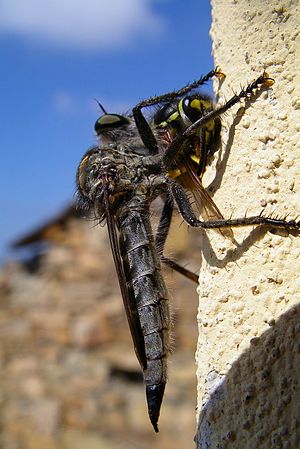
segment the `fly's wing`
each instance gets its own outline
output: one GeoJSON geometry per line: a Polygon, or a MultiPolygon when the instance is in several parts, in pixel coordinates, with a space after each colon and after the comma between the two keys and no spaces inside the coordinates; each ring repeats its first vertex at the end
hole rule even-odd
{"type": "MultiPolygon", "coordinates": [[[[203,217],[204,220],[216,220],[225,219],[215,203],[204,188],[200,179],[193,168],[192,163],[189,158],[183,156],[181,159],[181,163],[184,167],[186,171],[183,172],[181,176],[184,182],[184,186],[188,188],[192,193],[195,199],[195,200],[199,214],[203,217]]],[[[233,232],[231,228],[225,228],[220,231],[223,236],[234,242],[235,242],[233,232]]]]}
{"type": "Polygon", "coordinates": [[[123,265],[121,257],[115,221],[110,211],[107,191],[105,191],[104,198],[104,205],[108,231],[113,257],[118,278],[121,292],[129,326],[133,341],[135,352],[141,366],[144,371],[147,367],[147,363],[145,351],[145,344],[135,300],[127,286],[123,265]]]}

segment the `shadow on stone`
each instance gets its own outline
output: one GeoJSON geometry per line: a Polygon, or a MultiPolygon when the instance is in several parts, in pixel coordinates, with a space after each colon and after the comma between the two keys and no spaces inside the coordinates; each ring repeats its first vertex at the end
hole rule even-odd
{"type": "Polygon", "coordinates": [[[195,439],[197,449],[244,449],[257,447],[261,449],[282,448],[299,448],[300,434],[300,376],[299,372],[300,360],[300,305],[292,308],[281,316],[272,326],[260,336],[252,339],[250,347],[235,361],[225,377],[223,377],[211,394],[208,400],[204,405],[200,414],[197,432],[195,439]]]}

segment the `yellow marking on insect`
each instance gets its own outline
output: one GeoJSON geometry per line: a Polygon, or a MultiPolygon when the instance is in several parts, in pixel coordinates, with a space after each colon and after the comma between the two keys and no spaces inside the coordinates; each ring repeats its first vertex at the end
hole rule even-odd
{"type": "Polygon", "coordinates": [[[208,130],[206,126],[205,137],[205,141],[207,145],[210,141],[212,137],[212,130],[208,130]]]}
{"type": "Polygon", "coordinates": [[[176,118],[177,120],[179,115],[178,111],[175,111],[170,117],[169,115],[169,119],[168,117],[167,123],[169,123],[176,120],[176,118]]]}
{"type": "Polygon", "coordinates": [[[212,132],[214,130],[215,124],[213,120],[209,121],[205,126],[205,128],[208,132],[212,132]]]}
{"type": "Polygon", "coordinates": [[[166,128],[168,126],[168,122],[166,121],[164,121],[156,125],[156,128],[166,128]]]}
{"type": "Polygon", "coordinates": [[[194,155],[190,155],[190,158],[198,165],[199,165],[200,159],[200,157],[196,155],[192,154],[194,155]]]}
{"type": "Polygon", "coordinates": [[[181,115],[179,116],[185,115],[183,109],[183,100],[181,99],[178,103],[177,110],[178,108],[178,115],[181,115]]]}
{"type": "Polygon", "coordinates": [[[212,107],[212,102],[208,100],[204,99],[200,99],[196,98],[191,101],[190,106],[194,108],[194,109],[201,110],[204,108],[207,109],[211,109],[212,107]]]}
{"type": "Polygon", "coordinates": [[[201,103],[204,103],[202,102],[198,99],[193,99],[190,104],[191,107],[196,109],[201,110],[201,103]]]}
{"type": "Polygon", "coordinates": [[[186,170],[184,169],[175,169],[173,170],[169,170],[168,172],[168,176],[174,179],[175,179],[182,175],[182,173],[186,172],[186,170]]]}

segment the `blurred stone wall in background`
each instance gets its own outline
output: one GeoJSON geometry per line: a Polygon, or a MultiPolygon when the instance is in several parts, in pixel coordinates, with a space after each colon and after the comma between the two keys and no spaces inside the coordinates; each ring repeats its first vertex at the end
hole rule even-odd
{"type": "MultiPolygon", "coordinates": [[[[174,351],[170,358],[169,380],[161,413],[159,435],[154,433],[148,419],[141,373],[134,353],[105,228],[79,218],[68,212],[18,242],[17,246],[27,249],[27,258],[7,262],[2,269],[0,280],[0,334],[1,338],[0,359],[0,449],[147,449],[192,447],[195,430],[196,382],[194,355],[197,337],[197,299],[194,285],[179,275],[166,270],[166,277],[172,298],[171,310],[174,316],[174,351]],[[36,247],[44,238],[50,242],[49,247],[37,252],[36,247]]],[[[173,228],[173,240],[176,244],[176,252],[171,255],[178,261],[194,261],[194,268],[198,266],[196,236],[180,225],[182,220],[176,219],[173,228]]]]}

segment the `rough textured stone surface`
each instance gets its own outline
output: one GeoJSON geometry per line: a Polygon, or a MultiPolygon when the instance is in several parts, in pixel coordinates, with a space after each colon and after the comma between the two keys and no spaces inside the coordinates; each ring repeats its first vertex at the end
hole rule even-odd
{"type": "MultiPolygon", "coordinates": [[[[233,231],[238,247],[213,232],[203,237],[200,279],[198,365],[198,422],[197,449],[244,448],[281,449],[285,448],[296,449],[300,447],[299,310],[300,285],[299,268],[300,238],[282,233],[272,233],[265,229],[240,228],[233,231]]],[[[266,69],[276,82],[269,90],[260,91],[247,104],[243,115],[240,105],[232,109],[223,119],[222,152],[216,155],[214,167],[206,173],[206,183],[215,192],[214,199],[226,217],[240,217],[260,214],[291,218],[299,217],[299,126],[300,122],[299,105],[299,2],[213,0],[213,18],[212,33],[215,62],[227,74],[223,86],[215,85],[220,104],[243,86],[256,78],[266,69]]]]}

